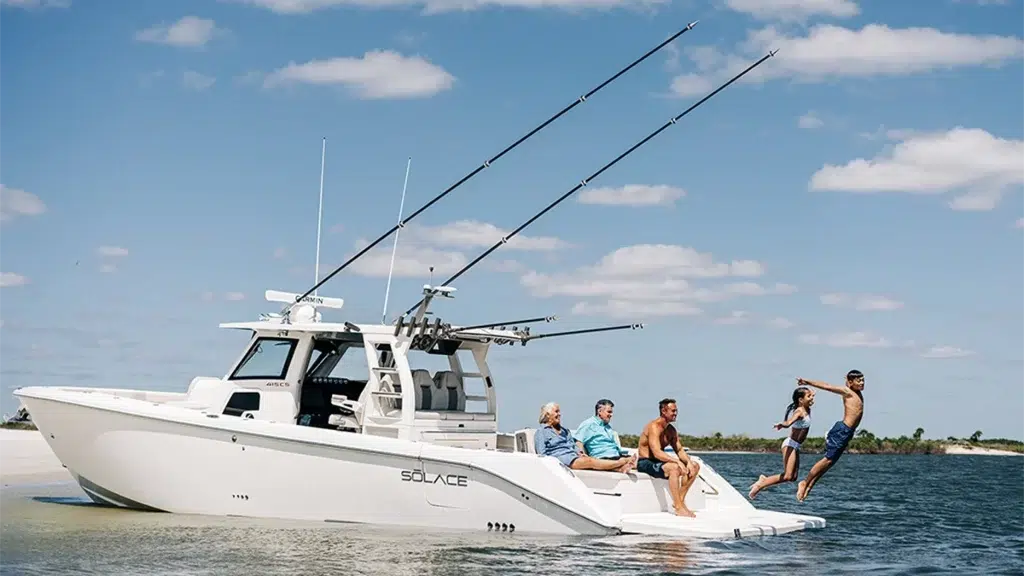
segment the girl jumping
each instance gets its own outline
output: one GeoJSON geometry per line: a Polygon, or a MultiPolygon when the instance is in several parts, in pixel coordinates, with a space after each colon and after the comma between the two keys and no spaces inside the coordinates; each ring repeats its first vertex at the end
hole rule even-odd
{"type": "Polygon", "coordinates": [[[791,482],[796,480],[799,472],[799,451],[801,444],[807,437],[811,421],[810,411],[814,401],[815,392],[805,387],[799,387],[794,390],[791,403],[787,408],[783,422],[775,424],[774,429],[792,428],[790,435],[782,442],[783,473],[770,476],[760,475],[759,479],[750,486],[749,498],[753,500],[761,490],[770,486],[784,482],[791,482]]]}

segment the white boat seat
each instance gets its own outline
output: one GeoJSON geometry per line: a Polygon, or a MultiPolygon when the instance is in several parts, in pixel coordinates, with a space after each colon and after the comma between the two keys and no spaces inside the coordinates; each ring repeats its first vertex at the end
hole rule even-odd
{"type": "Polygon", "coordinates": [[[534,440],[536,429],[530,428],[515,431],[516,452],[536,453],[534,445],[534,440]]]}
{"type": "Polygon", "coordinates": [[[444,410],[451,411],[466,411],[466,397],[463,380],[458,374],[452,371],[438,371],[433,378],[434,386],[432,391],[435,395],[432,399],[432,411],[439,411],[444,410]]]}
{"type": "Polygon", "coordinates": [[[427,370],[423,369],[415,369],[411,371],[415,394],[416,410],[430,410],[432,407],[432,399],[434,382],[427,370]]]}

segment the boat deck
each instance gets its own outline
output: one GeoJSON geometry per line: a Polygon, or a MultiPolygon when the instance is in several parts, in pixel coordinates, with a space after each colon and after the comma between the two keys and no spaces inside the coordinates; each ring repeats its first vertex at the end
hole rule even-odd
{"type": "Polygon", "coordinates": [[[710,513],[704,510],[695,512],[696,518],[680,517],[668,512],[626,514],[622,515],[621,528],[624,534],[651,534],[698,538],[725,539],[780,535],[785,533],[813,528],[825,528],[826,521],[819,517],[764,510],[755,510],[751,512],[739,511],[735,513],[710,513]]]}

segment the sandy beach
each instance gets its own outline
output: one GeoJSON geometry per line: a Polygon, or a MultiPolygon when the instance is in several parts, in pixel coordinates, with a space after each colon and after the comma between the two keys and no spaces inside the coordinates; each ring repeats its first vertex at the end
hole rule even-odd
{"type": "Polygon", "coordinates": [[[4,486],[31,483],[51,482],[65,480],[72,480],[71,476],[54,455],[40,432],[31,430],[0,429],[0,483],[4,486]]]}
{"type": "Polygon", "coordinates": [[[997,456],[1024,456],[1024,454],[1005,450],[1001,450],[981,447],[975,447],[959,445],[953,445],[951,444],[944,447],[947,455],[974,455],[997,456]]]}

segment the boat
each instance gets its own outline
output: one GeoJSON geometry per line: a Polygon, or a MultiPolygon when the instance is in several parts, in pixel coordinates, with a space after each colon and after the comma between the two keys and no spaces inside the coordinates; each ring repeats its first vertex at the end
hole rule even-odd
{"type": "MultiPolygon", "coordinates": [[[[499,387],[506,385],[487,363],[493,347],[521,347],[539,339],[642,329],[641,323],[535,334],[530,325],[556,321],[552,316],[471,325],[447,323],[429,307],[437,300],[455,298],[454,280],[570,194],[565,194],[443,283],[424,285],[420,301],[392,323],[360,323],[351,318],[325,321],[322,312],[344,310],[345,299],[319,296],[319,287],[366,251],[358,254],[320,279],[304,294],[266,290],[265,299],[282,305],[279,311],[261,314],[257,320],[222,323],[221,328],[248,332],[248,343],[223,376],[198,376],[181,392],[69,386],[31,386],[14,391],[54,453],[90,499],[103,505],[170,513],[421,527],[440,530],[594,536],[652,534],[683,538],[730,539],[777,535],[826,525],[821,517],[757,509],[704,459],[690,455],[702,468],[685,501],[696,518],[673,515],[667,481],[638,472],[575,471],[534,450],[533,428],[504,432],[498,427],[499,387]]],[[[467,177],[397,224],[392,233],[463,182],[467,177]]],[[[647,141],[649,137],[579,184],[576,190],[647,141]]],[[[550,120],[483,165],[487,166],[545,126],[550,120]]],[[[711,97],[713,93],[661,128],[659,132],[711,97]]],[[[587,99],[582,97],[553,118],[587,99]]]]}

